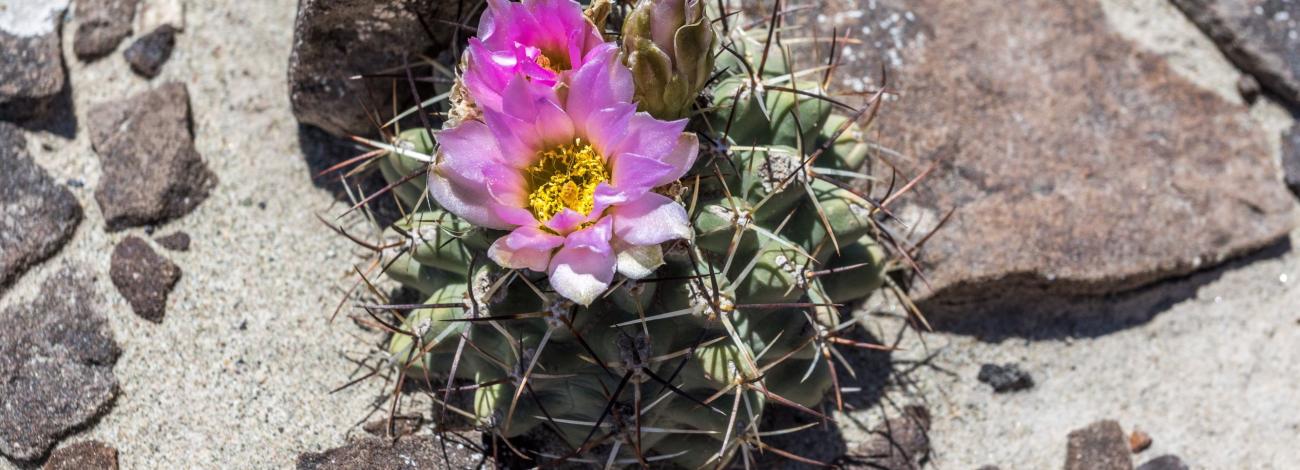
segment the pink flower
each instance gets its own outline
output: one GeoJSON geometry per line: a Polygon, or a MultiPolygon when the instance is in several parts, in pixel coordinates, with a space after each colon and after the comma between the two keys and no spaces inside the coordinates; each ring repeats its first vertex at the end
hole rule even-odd
{"type": "Polygon", "coordinates": [[[634,279],[649,273],[634,261],[658,250],[661,242],[688,237],[692,234],[684,207],[676,201],[654,192],[654,188],[676,181],[685,174],[697,158],[698,138],[694,133],[683,133],[687,120],[664,122],[635,111],[631,73],[618,59],[615,45],[603,44],[587,56],[587,62],[570,77],[568,88],[556,89],[517,74],[502,90],[501,110],[483,109],[483,121],[466,121],[454,128],[437,133],[442,148],[429,180],[430,192],[442,207],[476,225],[511,231],[491,245],[488,256],[504,267],[546,272],[554,289],[564,297],[587,306],[609,286],[616,271],[634,279]]]}
{"type": "Polygon", "coordinates": [[[477,105],[483,108],[501,110],[501,94],[512,77],[519,73],[535,82],[548,86],[555,86],[567,72],[579,69],[591,58],[593,51],[605,41],[593,24],[585,18],[580,5],[572,0],[524,0],[521,4],[503,0],[489,0],[487,9],[480,18],[477,37],[470,40],[464,81],[477,105]]]}

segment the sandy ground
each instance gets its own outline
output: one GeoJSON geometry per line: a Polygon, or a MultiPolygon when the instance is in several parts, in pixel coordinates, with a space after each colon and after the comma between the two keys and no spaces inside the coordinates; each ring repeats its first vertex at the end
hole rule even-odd
{"type": "MultiPolygon", "coordinates": [[[[286,94],[285,67],[291,43],[295,1],[231,2],[187,1],[187,28],[160,79],[186,82],[191,93],[197,146],[221,181],[211,197],[192,214],[158,228],[160,234],[184,229],[195,239],[189,253],[164,252],[185,270],[161,326],[137,318],[108,282],[109,256],[115,241],[140,229],[108,234],[93,196],[100,170],[83,116],[92,104],[145,89],[151,85],[131,74],[119,53],[89,65],[71,58],[71,28],[65,28],[64,43],[79,121],[75,140],[44,132],[31,136],[30,151],[57,178],[82,180],[86,187],[74,190],[87,214],[74,240],[53,260],[27,274],[0,303],[20,302],[62,262],[95,272],[115,336],[125,351],[114,370],[123,390],[111,412],[89,429],[64,441],[98,438],[119,448],[123,468],[290,468],[299,452],[339,446],[365,416],[384,385],[376,382],[330,394],[355,368],[345,357],[364,357],[374,339],[345,320],[327,323],[355,257],[351,245],[322,227],[312,214],[340,212],[330,192],[312,184],[286,94]]],[[[1094,300],[1070,306],[1075,316],[1023,326],[994,318],[962,329],[925,335],[906,334],[883,399],[868,399],[843,427],[843,438],[851,443],[886,413],[905,403],[925,403],[935,416],[933,469],[967,469],[994,463],[1005,469],[1059,468],[1064,461],[1066,433],[1098,419],[1111,418],[1148,432],[1156,442],[1138,461],[1167,452],[1181,455],[1196,468],[1293,468],[1300,456],[1300,298],[1300,255],[1282,249],[1117,299],[1094,300]],[[1020,362],[1039,384],[1028,392],[996,396],[974,378],[983,362],[1020,362]]],[[[1204,86],[1227,94],[1236,73],[1188,25],[1172,20],[1153,29],[1143,18],[1169,18],[1135,0],[1107,0],[1107,13],[1140,43],[1161,53],[1204,86]]],[[[881,337],[890,337],[901,325],[887,305],[862,312],[881,337]]],[[[1266,105],[1257,109],[1263,126],[1273,128],[1290,122],[1283,112],[1266,105]]],[[[0,458],[0,470],[13,466],[0,458]]]]}

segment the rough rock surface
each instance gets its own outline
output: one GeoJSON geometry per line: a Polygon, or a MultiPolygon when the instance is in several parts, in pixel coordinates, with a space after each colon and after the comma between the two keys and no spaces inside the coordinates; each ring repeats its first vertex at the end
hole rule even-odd
{"type": "Polygon", "coordinates": [[[118,391],[117,382],[112,369],[120,353],[106,320],[101,314],[92,279],[71,268],[64,268],[44,281],[40,294],[34,300],[10,307],[0,314],[0,411],[0,454],[19,460],[38,460],[62,437],[93,420],[110,406],[118,391]]]}
{"type": "Polygon", "coordinates": [[[926,409],[918,406],[909,406],[904,409],[903,415],[889,420],[872,430],[870,436],[842,459],[841,468],[854,469],[909,470],[922,468],[922,464],[928,457],[930,450],[930,440],[928,434],[931,416],[926,409]]]}
{"type": "Polygon", "coordinates": [[[352,441],[346,445],[319,453],[305,453],[300,455],[297,464],[297,470],[336,470],[357,469],[394,470],[420,468],[446,468],[471,469],[483,467],[483,456],[474,454],[461,446],[447,445],[447,454],[450,461],[444,461],[441,447],[434,438],[426,436],[410,436],[399,439],[393,444],[386,438],[367,436],[352,441]]]}
{"type": "Polygon", "coordinates": [[[67,0],[22,0],[13,3],[5,2],[0,13],[0,56],[5,59],[0,61],[0,120],[18,121],[37,117],[45,113],[66,86],[66,74],[62,56],[60,30],[61,26],[60,18],[67,5],[67,0]]]}
{"type": "Polygon", "coordinates": [[[1300,195],[1300,124],[1296,124],[1285,133],[1283,137],[1283,146],[1282,155],[1285,178],[1286,183],[1294,194],[1300,195]]]}
{"type": "Polygon", "coordinates": [[[55,450],[51,454],[41,470],[118,470],[118,451],[114,448],[98,441],[80,441],[55,450]]]}
{"type": "Polygon", "coordinates": [[[1085,428],[1073,431],[1069,434],[1065,470],[1133,470],[1126,436],[1118,423],[1112,420],[1102,420],[1094,423],[1085,428]]]}
{"type": "Polygon", "coordinates": [[[1183,462],[1178,456],[1172,455],[1164,455],[1148,461],[1139,466],[1136,470],[1189,470],[1190,467],[1183,462]]]}
{"type": "Polygon", "coordinates": [[[161,71],[162,67],[170,57],[175,44],[175,29],[168,25],[164,25],[139,38],[124,52],[124,56],[134,72],[146,78],[155,78],[161,71]]]}
{"type": "Polygon", "coordinates": [[[1216,42],[1225,55],[1242,69],[1257,77],[1264,86],[1293,105],[1300,105],[1300,3],[1292,0],[1172,0],[1194,23],[1216,42]]]}
{"type": "MultiPolygon", "coordinates": [[[[454,20],[460,2],[433,2],[427,1],[399,2],[372,0],[304,0],[300,2],[294,29],[294,43],[288,70],[291,101],[294,113],[300,122],[317,126],[335,135],[371,135],[375,130],[363,104],[372,108],[385,108],[393,92],[392,80],[348,80],[352,75],[375,73],[404,66],[404,59],[416,64],[419,53],[438,53],[434,46],[447,43],[455,27],[442,22],[454,20]],[[421,24],[421,19],[430,27],[427,31],[421,24]]],[[[399,81],[399,99],[406,100],[411,92],[399,81]]]]}
{"type": "MultiPolygon", "coordinates": [[[[937,168],[894,208],[926,232],[951,208],[955,215],[926,245],[921,259],[931,290],[918,280],[913,289],[928,316],[967,315],[977,308],[1008,313],[1035,310],[1043,299],[1119,292],[1190,272],[1278,241],[1295,225],[1295,203],[1279,180],[1268,138],[1244,107],[1188,81],[1160,57],[1141,49],[1113,29],[1097,1],[1020,0],[997,2],[879,0],[840,31],[871,27],[864,40],[868,53],[846,51],[843,69],[863,71],[856,76],[877,76],[877,50],[889,69],[889,85],[903,97],[887,104],[875,127],[883,145],[902,155],[883,155],[913,177],[933,163],[937,168]]],[[[887,174],[887,165],[872,169],[887,174]]]]}
{"type": "Polygon", "coordinates": [[[73,195],[31,160],[26,149],[26,141],[18,129],[0,121],[0,292],[32,264],[45,259],[57,252],[71,237],[82,218],[82,209],[73,195]]]}
{"type": "Polygon", "coordinates": [[[155,241],[161,246],[169,250],[176,251],[188,251],[191,243],[191,238],[187,232],[176,232],[156,238],[155,241]]]}
{"type": "Polygon", "coordinates": [[[1000,364],[982,364],[976,379],[991,386],[995,392],[1000,393],[1023,390],[1031,388],[1035,385],[1032,376],[1014,363],[1000,364]]]}
{"type": "Polygon", "coordinates": [[[79,0],[76,6],[77,27],[73,41],[73,49],[78,58],[85,60],[94,60],[111,53],[132,31],[132,26],[138,0],[79,0]]]}
{"type": "Polygon", "coordinates": [[[114,285],[127,301],[138,316],[155,323],[161,323],[164,317],[168,295],[181,276],[181,269],[169,260],[157,254],[143,239],[133,236],[129,236],[120,242],[114,250],[111,259],[110,276],[114,285]]]}
{"type": "Polygon", "coordinates": [[[104,215],[110,230],[158,222],[184,215],[205,199],[215,179],[194,147],[191,131],[189,96],[184,84],[168,83],[158,88],[125,99],[96,106],[89,113],[93,146],[100,159],[104,173],[94,196],[104,215]]]}

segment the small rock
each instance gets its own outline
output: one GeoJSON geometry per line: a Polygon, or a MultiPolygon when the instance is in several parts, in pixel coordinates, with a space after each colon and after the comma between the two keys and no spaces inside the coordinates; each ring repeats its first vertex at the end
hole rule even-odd
{"type": "Polygon", "coordinates": [[[138,316],[155,323],[161,323],[165,313],[167,296],[181,277],[181,269],[170,261],[156,253],[143,239],[133,236],[129,236],[120,242],[114,250],[111,259],[110,276],[114,285],[127,301],[138,316]]]}
{"type": "Polygon", "coordinates": [[[84,61],[88,61],[100,58],[112,52],[124,38],[131,34],[133,21],[138,0],[79,0],[76,7],[76,16],[78,24],[73,41],[73,50],[77,57],[84,61]]]}
{"type": "Polygon", "coordinates": [[[1283,136],[1283,147],[1282,154],[1285,182],[1293,193],[1300,196],[1300,122],[1292,126],[1283,136]]]}
{"type": "Polygon", "coordinates": [[[82,218],[82,208],[68,189],[61,185],[31,160],[26,150],[26,141],[20,131],[11,125],[0,122],[0,292],[30,266],[53,255],[71,238],[82,218]]]}
{"type": "Polygon", "coordinates": [[[159,245],[169,250],[176,251],[188,251],[190,247],[191,239],[188,233],[182,231],[156,238],[155,240],[159,245]]]}
{"type": "Polygon", "coordinates": [[[1144,451],[1152,445],[1153,440],[1148,434],[1139,429],[1134,429],[1129,436],[1129,446],[1131,451],[1136,454],[1144,451]]]}
{"type": "Polygon", "coordinates": [[[1239,77],[1236,84],[1238,92],[1247,103],[1253,103],[1257,101],[1262,91],[1258,81],[1253,76],[1244,74],[1239,77]]]}
{"type": "Polygon", "coordinates": [[[1068,446],[1065,470],[1133,470],[1130,458],[1130,452],[1125,434],[1118,423],[1112,420],[1102,420],[1094,423],[1085,428],[1071,432],[1068,437],[1068,446]]]}
{"type": "Polygon", "coordinates": [[[1146,462],[1139,466],[1136,470],[1189,470],[1189,466],[1184,463],[1180,458],[1174,455],[1163,455],[1146,462]]]}
{"type": "Polygon", "coordinates": [[[183,84],[173,82],[122,100],[98,105],[89,111],[92,146],[100,159],[103,172],[95,197],[111,230],[160,222],[186,214],[206,198],[216,180],[194,147],[190,124],[189,96],[183,84]]]}
{"type": "Polygon", "coordinates": [[[1294,106],[1300,105],[1300,26],[1296,25],[1300,17],[1300,2],[1268,0],[1172,0],[1173,4],[1182,10],[1190,20],[1215,41],[1222,52],[1241,69],[1257,77],[1262,85],[1294,106]]]}
{"type": "Polygon", "coordinates": [[[925,408],[918,406],[909,406],[904,409],[903,415],[891,419],[872,430],[869,437],[846,455],[841,462],[841,468],[850,469],[908,470],[921,468],[921,462],[927,459],[930,449],[928,433],[930,425],[930,414],[925,408]]]}
{"type": "Polygon", "coordinates": [[[0,453],[14,459],[29,461],[41,458],[59,439],[90,422],[109,408],[119,391],[112,367],[121,353],[101,312],[100,302],[92,278],[66,266],[45,280],[37,297],[30,301],[15,305],[0,313],[0,410],[0,453]]]}
{"type": "Polygon", "coordinates": [[[136,40],[124,53],[124,56],[134,72],[143,77],[154,78],[160,73],[162,67],[170,57],[175,43],[175,30],[170,26],[165,25],[136,40]]]}
{"type": "Polygon", "coordinates": [[[977,377],[978,380],[991,386],[996,393],[1001,393],[1029,389],[1035,385],[1031,375],[1014,363],[1008,363],[1004,365],[990,364],[982,364],[977,377]]]}
{"type": "Polygon", "coordinates": [[[60,20],[67,5],[67,0],[23,0],[16,2],[6,2],[0,13],[0,72],[0,120],[23,121],[44,115],[67,84],[61,49],[60,20]]]}
{"type": "Polygon", "coordinates": [[[444,461],[442,448],[434,438],[426,436],[410,436],[399,439],[395,442],[379,437],[367,436],[351,441],[346,445],[319,453],[309,452],[300,454],[296,468],[300,470],[341,470],[362,469],[391,470],[418,468],[422,469],[467,468],[491,467],[483,462],[485,457],[477,455],[461,446],[446,445],[447,454],[450,461],[444,461]]]}
{"type": "Polygon", "coordinates": [[[97,441],[82,441],[54,450],[41,470],[118,470],[118,451],[112,447],[97,441]]]}

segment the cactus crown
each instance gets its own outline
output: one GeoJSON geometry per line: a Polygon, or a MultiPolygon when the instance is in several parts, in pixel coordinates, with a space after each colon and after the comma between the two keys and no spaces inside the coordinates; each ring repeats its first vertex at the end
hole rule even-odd
{"type": "MultiPolygon", "coordinates": [[[[425,300],[416,305],[362,305],[392,333],[385,352],[402,377],[434,378],[439,414],[508,442],[530,432],[557,443],[551,451],[513,449],[534,464],[585,463],[613,466],[675,465],[683,468],[722,467],[736,457],[767,449],[760,417],[776,406],[825,420],[827,409],[842,405],[837,368],[847,367],[834,348],[884,348],[843,338],[856,324],[844,306],[883,287],[901,255],[881,223],[889,211],[860,188],[869,178],[858,173],[872,153],[864,131],[882,102],[879,92],[858,109],[828,97],[827,82],[812,82],[823,68],[792,70],[789,48],[780,43],[779,17],[758,23],[770,29],[744,28],[741,15],[707,10],[702,0],[644,1],[631,9],[597,1],[585,16],[622,47],[623,62],[634,72],[641,109],[665,120],[685,116],[702,146],[695,164],[681,180],[655,190],[687,207],[692,234],[686,239],[623,250],[618,255],[619,272],[641,273],[637,278],[621,276],[589,306],[578,305],[555,293],[545,272],[505,269],[489,260],[488,248],[503,232],[470,224],[430,199],[426,179],[441,148],[426,126],[392,133],[366,165],[382,172],[405,215],[386,229],[372,265],[425,300]],[[675,11],[674,24],[656,25],[655,8],[675,11]],[[672,48],[656,41],[657,30],[668,30],[672,48]]],[[[526,170],[528,207],[543,222],[565,207],[589,213],[596,184],[611,177],[591,146],[578,142],[553,147],[526,170]]],[[[435,91],[451,97],[404,113],[450,116],[444,128],[478,118],[456,73],[452,83],[435,91]]],[[[455,422],[438,421],[437,430],[455,429],[455,422]]]]}

